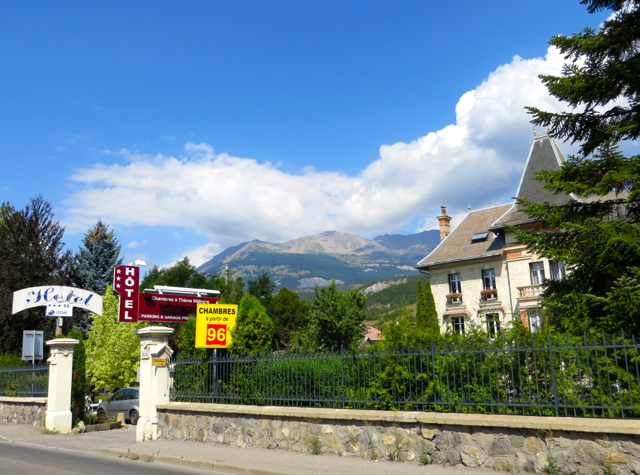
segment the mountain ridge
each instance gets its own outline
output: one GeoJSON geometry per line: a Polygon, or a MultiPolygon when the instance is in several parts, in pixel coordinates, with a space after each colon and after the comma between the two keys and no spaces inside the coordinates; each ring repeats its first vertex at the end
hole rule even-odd
{"type": "Polygon", "coordinates": [[[408,235],[382,235],[370,240],[353,234],[337,231],[327,231],[278,243],[255,240],[239,244],[226,249],[199,267],[198,271],[206,273],[219,273],[228,266],[234,270],[235,276],[253,280],[265,272],[271,274],[278,287],[285,286],[289,288],[304,288],[315,282],[329,282],[333,279],[347,283],[383,278],[390,278],[416,274],[415,266],[417,262],[428,254],[439,242],[439,231],[434,230],[408,235]]]}

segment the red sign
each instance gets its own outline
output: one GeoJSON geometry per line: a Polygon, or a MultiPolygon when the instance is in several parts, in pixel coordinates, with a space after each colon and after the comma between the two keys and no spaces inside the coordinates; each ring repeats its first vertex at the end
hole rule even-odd
{"type": "Polygon", "coordinates": [[[138,321],[139,305],[139,267],[121,265],[114,268],[114,279],[113,288],[120,296],[120,300],[118,322],[128,322],[132,323],[138,321]]]}
{"type": "Polygon", "coordinates": [[[139,300],[139,309],[138,320],[143,321],[170,322],[187,322],[189,314],[193,316],[196,314],[196,308],[198,304],[216,304],[220,299],[216,297],[201,297],[190,295],[162,294],[150,293],[141,293],[139,300]]]}
{"type": "Polygon", "coordinates": [[[206,345],[226,345],[228,328],[226,324],[208,324],[206,331],[206,345]]]}

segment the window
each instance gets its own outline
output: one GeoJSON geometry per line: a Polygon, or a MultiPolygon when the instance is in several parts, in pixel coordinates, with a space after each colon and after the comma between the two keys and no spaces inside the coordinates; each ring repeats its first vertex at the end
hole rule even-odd
{"type": "Polygon", "coordinates": [[[542,315],[536,312],[530,312],[529,315],[529,327],[531,332],[535,332],[540,330],[542,326],[542,315]]]}
{"type": "Polygon", "coordinates": [[[460,294],[462,293],[461,288],[461,283],[460,274],[449,274],[449,279],[450,293],[456,293],[460,294]]]}
{"type": "Polygon", "coordinates": [[[480,232],[482,233],[477,233],[472,236],[472,242],[478,241],[482,241],[486,240],[488,236],[488,232],[480,232]]]}
{"type": "Polygon", "coordinates": [[[491,338],[496,336],[500,330],[499,314],[486,314],[486,319],[487,331],[491,338]]]}
{"type": "Polygon", "coordinates": [[[117,392],[112,396],[112,401],[126,400],[126,392],[125,390],[121,390],[117,392]]]}
{"type": "Polygon", "coordinates": [[[449,287],[450,292],[447,298],[448,303],[455,303],[462,302],[461,281],[460,274],[451,274],[448,276],[449,280],[449,287]]]}
{"type": "Polygon", "coordinates": [[[531,276],[531,281],[533,285],[540,285],[545,283],[544,263],[540,262],[530,264],[531,276]]]}
{"type": "Polygon", "coordinates": [[[556,262],[550,261],[550,265],[551,277],[556,280],[564,279],[565,275],[565,267],[564,262],[560,261],[561,262],[556,262]]]}
{"type": "Polygon", "coordinates": [[[493,269],[490,269],[486,270],[482,270],[483,288],[486,289],[496,289],[495,276],[495,270],[493,269]]]}
{"type": "Polygon", "coordinates": [[[452,325],[453,329],[454,332],[460,334],[464,334],[465,330],[464,319],[464,317],[452,317],[451,320],[452,325]]]}

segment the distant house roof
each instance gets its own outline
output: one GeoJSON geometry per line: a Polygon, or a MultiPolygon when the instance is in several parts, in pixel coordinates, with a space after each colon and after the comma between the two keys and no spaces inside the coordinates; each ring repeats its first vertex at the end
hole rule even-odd
{"type": "Polygon", "coordinates": [[[364,336],[365,341],[368,342],[374,342],[378,341],[382,339],[382,335],[380,330],[379,330],[375,327],[367,327],[366,332],[364,336]]]}
{"type": "Polygon", "coordinates": [[[470,212],[464,220],[426,257],[417,264],[417,269],[426,268],[433,265],[466,260],[501,255],[505,245],[504,236],[495,236],[494,233],[488,231],[492,223],[502,216],[512,207],[511,203],[470,212]],[[489,232],[486,239],[473,239],[474,235],[489,232]]]}
{"type": "MultiPolygon", "coordinates": [[[[523,198],[536,203],[548,202],[555,205],[560,205],[565,203],[571,198],[564,194],[555,194],[551,191],[544,188],[544,183],[536,179],[536,174],[541,171],[548,170],[558,170],[565,160],[554,141],[549,135],[537,135],[534,139],[515,198],[523,198]]],[[[515,225],[535,222],[524,213],[521,206],[514,202],[508,211],[489,227],[492,231],[502,229],[509,225],[515,225]]]]}

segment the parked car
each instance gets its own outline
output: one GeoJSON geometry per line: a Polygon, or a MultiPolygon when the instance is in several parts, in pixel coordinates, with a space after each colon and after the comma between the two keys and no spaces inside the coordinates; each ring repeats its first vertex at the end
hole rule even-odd
{"type": "Polygon", "coordinates": [[[124,388],[117,391],[109,398],[105,402],[101,402],[98,406],[97,413],[98,418],[105,420],[111,417],[117,417],[117,413],[124,413],[125,417],[131,424],[136,425],[139,418],[139,392],[138,388],[124,388]]]}

